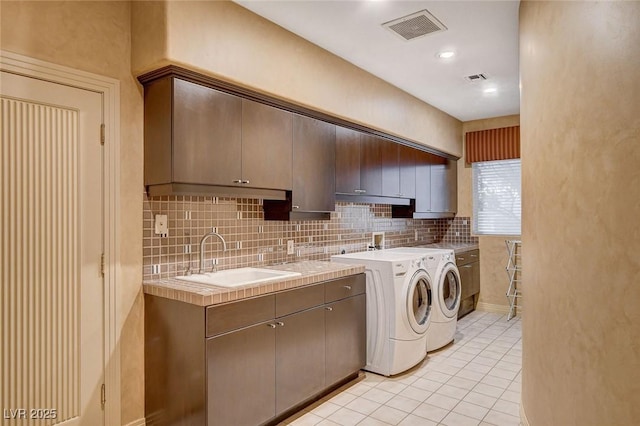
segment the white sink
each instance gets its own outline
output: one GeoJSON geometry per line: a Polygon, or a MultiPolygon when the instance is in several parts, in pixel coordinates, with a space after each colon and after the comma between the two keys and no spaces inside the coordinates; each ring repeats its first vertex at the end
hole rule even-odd
{"type": "Polygon", "coordinates": [[[248,267],[244,268],[232,269],[201,274],[195,274],[187,276],[177,276],[176,279],[179,280],[229,288],[272,281],[299,276],[302,274],[295,272],[257,268],[252,268],[248,267]]]}

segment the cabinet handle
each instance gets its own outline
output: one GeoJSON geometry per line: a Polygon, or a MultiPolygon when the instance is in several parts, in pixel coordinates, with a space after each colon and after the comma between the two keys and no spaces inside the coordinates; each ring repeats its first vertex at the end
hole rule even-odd
{"type": "Polygon", "coordinates": [[[331,307],[325,307],[325,310],[329,311],[333,311],[333,308],[331,307]]]}
{"type": "Polygon", "coordinates": [[[466,259],[463,257],[458,257],[457,260],[462,261],[466,259]]]}
{"type": "Polygon", "coordinates": [[[275,323],[277,324],[275,325],[283,327],[285,325],[284,322],[279,321],[275,323]]]}
{"type": "Polygon", "coordinates": [[[268,327],[272,328],[276,328],[276,325],[274,324],[267,324],[268,327]]]}
{"type": "Polygon", "coordinates": [[[469,255],[472,257],[479,257],[477,255],[473,254],[469,255]]]}
{"type": "Polygon", "coordinates": [[[471,268],[474,266],[472,265],[463,265],[462,268],[471,268]]]}
{"type": "Polygon", "coordinates": [[[355,188],[354,193],[365,193],[368,191],[360,189],[356,189],[355,188]]]}
{"type": "Polygon", "coordinates": [[[293,205],[292,208],[293,209],[298,209],[301,207],[297,205],[293,205]]]}
{"type": "Polygon", "coordinates": [[[233,180],[233,183],[239,184],[243,183],[243,181],[238,179],[239,180],[233,180]]]}
{"type": "Polygon", "coordinates": [[[251,182],[248,180],[244,180],[240,182],[243,184],[248,184],[251,182]]]}
{"type": "Polygon", "coordinates": [[[346,286],[342,286],[347,290],[351,290],[352,288],[352,287],[348,285],[344,285],[346,286]]]}
{"type": "Polygon", "coordinates": [[[401,197],[404,195],[401,193],[397,193],[396,195],[397,197],[401,197]]]}

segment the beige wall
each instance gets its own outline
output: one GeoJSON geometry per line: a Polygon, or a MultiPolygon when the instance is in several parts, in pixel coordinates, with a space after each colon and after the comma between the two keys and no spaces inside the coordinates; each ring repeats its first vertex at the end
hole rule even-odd
{"type": "MultiPolygon", "coordinates": [[[[505,271],[508,258],[504,239],[519,238],[519,236],[478,236],[481,258],[480,266],[481,286],[479,301],[486,308],[505,309],[508,304],[505,294],[508,286],[508,278],[505,271]]],[[[472,170],[470,165],[466,165],[463,157],[458,162],[458,216],[465,216],[472,217],[472,170]]],[[[520,121],[519,115],[511,115],[502,117],[464,122],[462,127],[463,141],[465,133],[475,131],[519,125],[520,121]]]]}
{"type": "Polygon", "coordinates": [[[523,320],[523,406],[530,425],[637,425],[640,418],[640,260],[640,228],[636,223],[640,213],[640,59],[640,2],[525,2],[520,5],[520,63],[522,90],[521,107],[523,206],[523,279],[527,290],[523,320]]]}
{"type": "Polygon", "coordinates": [[[1,49],[78,69],[118,79],[121,85],[121,152],[120,156],[121,186],[120,236],[121,240],[119,264],[122,272],[118,286],[119,325],[122,329],[121,340],[122,420],[123,424],[143,417],[143,316],[141,292],[142,236],[142,100],[141,89],[132,76],[130,62],[130,2],[17,2],[1,1],[0,5],[1,19],[1,49]]]}
{"type": "Polygon", "coordinates": [[[135,2],[133,8],[133,72],[139,74],[169,63],[178,64],[301,105],[394,134],[457,156],[461,155],[461,123],[456,119],[426,104],[355,66],[237,5],[227,1],[191,2],[183,1],[164,4],[155,2],[135,2]]]}

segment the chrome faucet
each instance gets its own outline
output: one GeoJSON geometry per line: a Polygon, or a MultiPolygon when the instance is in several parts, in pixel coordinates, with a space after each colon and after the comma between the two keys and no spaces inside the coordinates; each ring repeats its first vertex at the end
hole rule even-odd
{"type": "Polygon", "coordinates": [[[199,262],[199,269],[198,273],[201,274],[204,268],[204,256],[203,256],[205,241],[211,236],[215,236],[219,238],[222,243],[223,247],[223,251],[226,251],[226,241],[221,235],[214,231],[212,231],[207,233],[202,237],[200,241],[199,262]]]}

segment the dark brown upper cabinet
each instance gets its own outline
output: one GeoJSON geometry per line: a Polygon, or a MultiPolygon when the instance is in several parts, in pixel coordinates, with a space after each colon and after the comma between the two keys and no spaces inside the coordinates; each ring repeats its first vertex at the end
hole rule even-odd
{"type": "Polygon", "coordinates": [[[292,210],[303,212],[329,212],[335,210],[335,125],[304,116],[294,115],[293,124],[293,181],[292,210]]]}
{"type": "Polygon", "coordinates": [[[382,144],[384,140],[378,137],[342,127],[337,127],[336,132],[336,192],[340,194],[366,196],[382,196],[382,144]]]}
{"type": "Polygon", "coordinates": [[[416,193],[414,218],[434,218],[453,217],[457,210],[457,161],[438,156],[425,152],[418,152],[416,159],[416,193]]]}
{"type": "Polygon", "coordinates": [[[382,196],[382,153],[384,140],[377,136],[361,133],[361,161],[360,165],[361,187],[362,194],[370,196],[382,196]]]}
{"type": "Polygon", "coordinates": [[[145,133],[144,167],[145,183],[149,195],[200,195],[262,198],[266,220],[280,220],[329,219],[336,200],[391,204],[393,217],[435,218],[454,216],[457,205],[456,161],[428,153],[399,138],[375,134],[372,130],[175,66],[168,66],[138,77],[145,87],[144,129],[145,133]]]}
{"type": "Polygon", "coordinates": [[[293,191],[287,191],[286,199],[282,201],[264,199],[263,204],[265,220],[329,220],[331,211],[335,210],[336,131],[336,126],[326,122],[305,116],[293,114],[293,191]]]}
{"type": "Polygon", "coordinates": [[[293,114],[270,106],[249,100],[243,98],[242,103],[242,179],[247,181],[247,185],[262,188],[291,190],[293,181],[292,176],[292,165],[293,147],[292,142],[293,120],[293,114]]]}
{"type": "Polygon", "coordinates": [[[388,197],[411,198],[415,198],[416,171],[415,158],[418,150],[386,140],[382,144],[382,195],[388,197]]]}
{"type": "Polygon", "coordinates": [[[251,195],[268,198],[284,199],[286,191],[292,188],[292,114],[193,82],[170,76],[147,82],[145,88],[145,182],[151,195],[189,194],[202,195],[251,195]]]}
{"type": "Polygon", "coordinates": [[[351,194],[358,194],[361,190],[360,166],[361,156],[360,141],[361,133],[357,131],[338,126],[336,128],[336,164],[335,177],[336,193],[351,194]]]}

